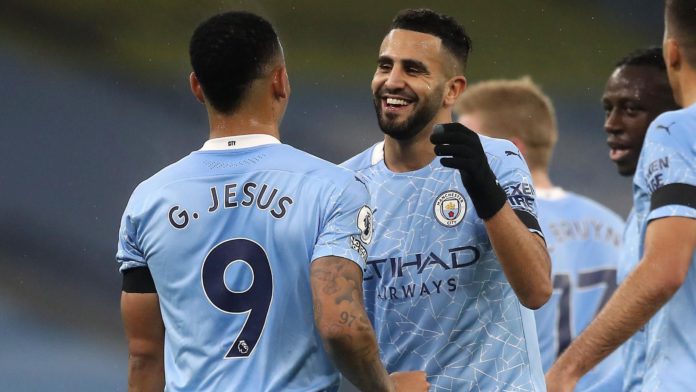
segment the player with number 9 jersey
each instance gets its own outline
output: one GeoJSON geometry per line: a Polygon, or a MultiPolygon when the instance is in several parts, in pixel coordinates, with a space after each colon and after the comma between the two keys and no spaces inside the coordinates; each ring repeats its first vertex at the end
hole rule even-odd
{"type": "Polygon", "coordinates": [[[364,390],[398,390],[399,384],[409,386],[409,390],[424,391],[429,387],[421,370],[388,375],[379,358],[377,344],[362,302],[362,274],[372,233],[372,217],[366,185],[350,171],[279,142],[280,125],[288,103],[290,88],[282,47],[273,26],[261,17],[245,11],[233,11],[209,17],[193,32],[189,50],[193,71],[189,76],[191,91],[208,112],[209,138],[202,147],[143,182],[134,190],[121,220],[117,257],[123,277],[121,309],[129,351],[129,390],[202,391],[333,391],[338,388],[340,371],[364,390]]]}
{"type": "Polygon", "coordinates": [[[283,144],[269,135],[249,135],[208,140],[202,149],[171,165],[138,186],[131,197],[122,219],[117,256],[122,271],[143,266],[150,270],[159,298],[165,329],[165,371],[168,391],[269,390],[298,391],[326,389],[337,384],[338,374],[321,345],[314,323],[309,271],[311,261],[329,254],[346,258],[363,267],[365,254],[357,217],[367,210],[368,195],[365,186],[350,172],[283,144]]]}

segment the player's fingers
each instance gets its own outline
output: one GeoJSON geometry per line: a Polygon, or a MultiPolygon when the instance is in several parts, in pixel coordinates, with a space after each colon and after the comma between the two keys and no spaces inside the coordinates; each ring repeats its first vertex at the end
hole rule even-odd
{"type": "Polygon", "coordinates": [[[465,144],[470,142],[469,138],[465,135],[454,133],[448,133],[441,132],[437,133],[433,133],[430,138],[431,142],[436,145],[443,144],[465,144]]]}
{"type": "Polygon", "coordinates": [[[467,184],[471,181],[471,177],[466,170],[462,170],[460,168],[471,167],[471,162],[470,164],[468,160],[460,158],[441,158],[440,161],[443,166],[455,169],[459,171],[463,184],[467,184]]]}
{"type": "Polygon", "coordinates": [[[479,149],[477,145],[473,144],[446,144],[442,145],[436,145],[434,148],[435,154],[438,156],[451,156],[455,157],[468,158],[477,156],[479,149]]]}
{"type": "Polygon", "coordinates": [[[448,124],[438,124],[434,126],[432,135],[431,135],[430,139],[433,144],[464,144],[472,142],[474,138],[478,139],[478,136],[472,131],[461,124],[457,123],[450,123],[448,124]]]}
{"type": "Polygon", "coordinates": [[[460,145],[453,145],[448,144],[444,145],[437,145],[434,147],[434,151],[437,156],[464,156],[466,150],[462,149],[460,145]]]}
{"type": "Polygon", "coordinates": [[[462,157],[444,157],[440,159],[441,164],[446,167],[457,169],[471,167],[475,166],[477,161],[470,159],[462,157]]]}

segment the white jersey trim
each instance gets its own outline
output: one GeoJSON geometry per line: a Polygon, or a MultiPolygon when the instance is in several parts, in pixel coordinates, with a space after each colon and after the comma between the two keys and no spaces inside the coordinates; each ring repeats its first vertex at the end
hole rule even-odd
{"type": "Polygon", "coordinates": [[[539,199],[552,200],[558,200],[566,197],[567,193],[563,189],[559,187],[552,187],[550,188],[537,188],[536,191],[537,196],[539,199]]]}
{"type": "Polygon", "coordinates": [[[253,147],[269,144],[280,144],[281,142],[273,136],[265,134],[250,134],[246,135],[224,137],[211,139],[205,142],[200,151],[230,150],[253,147]]]}
{"type": "Polygon", "coordinates": [[[384,158],[384,141],[377,143],[373,148],[371,156],[371,164],[374,165],[383,160],[384,158]]]}

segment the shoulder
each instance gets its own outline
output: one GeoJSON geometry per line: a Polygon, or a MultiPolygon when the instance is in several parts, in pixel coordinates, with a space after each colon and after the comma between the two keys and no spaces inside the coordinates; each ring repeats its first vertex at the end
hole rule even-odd
{"type": "Polygon", "coordinates": [[[316,177],[316,179],[324,179],[328,181],[341,181],[352,180],[354,176],[352,171],[306,152],[287,146],[294,150],[295,156],[291,158],[297,163],[297,169],[304,172],[309,176],[316,177]]]}
{"type": "Polygon", "coordinates": [[[373,166],[383,159],[383,148],[384,142],[379,142],[341,164],[339,166],[355,171],[359,171],[373,166]]]}
{"type": "Polygon", "coordinates": [[[671,145],[677,148],[691,148],[696,139],[696,134],[692,131],[696,125],[696,105],[687,108],[663,113],[656,117],[651,124],[646,135],[646,142],[665,145],[671,145]]]}
{"type": "Polygon", "coordinates": [[[347,190],[354,190],[357,184],[358,189],[362,188],[366,190],[364,182],[356,176],[355,172],[345,167],[342,167],[313,155],[290,146],[285,145],[287,152],[288,164],[292,164],[294,168],[309,179],[314,183],[319,185],[323,188],[332,189],[339,192],[347,190]]]}
{"type": "Polygon", "coordinates": [[[508,140],[504,139],[494,138],[478,134],[483,148],[487,155],[499,158],[511,157],[516,158],[514,157],[520,158],[522,157],[519,150],[513,143],[508,140]]]}
{"type": "Polygon", "coordinates": [[[141,206],[150,198],[156,195],[161,188],[173,182],[181,180],[182,174],[188,172],[187,168],[189,167],[190,155],[188,155],[165,167],[145,180],[138,184],[132,193],[129,203],[129,207],[134,208],[141,206]]]}
{"type": "Polygon", "coordinates": [[[484,151],[486,155],[492,170],[498,175],[511,170],[520,169],[526,172],[529,171],[525,160],[518,148],[513,143],[508,140],[489,137],[483,135],[479,135],[480,140],[484,151]]]}

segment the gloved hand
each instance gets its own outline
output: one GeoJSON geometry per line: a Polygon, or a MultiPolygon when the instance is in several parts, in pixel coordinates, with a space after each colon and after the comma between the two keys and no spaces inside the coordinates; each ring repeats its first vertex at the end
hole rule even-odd
{"type": "Polygon", "coordinates": [[[430,139],[435,146],[435,152],[437,156],[441,156],[441,162],[443,166],[459,170],[463,184],[469,195],[480,218],[486,220],[496,214],[504,205],[507,198],[505,193],[498,183],[496,178],[489,165],[478,135],[460,123],[436,124],[430,139]]]}

